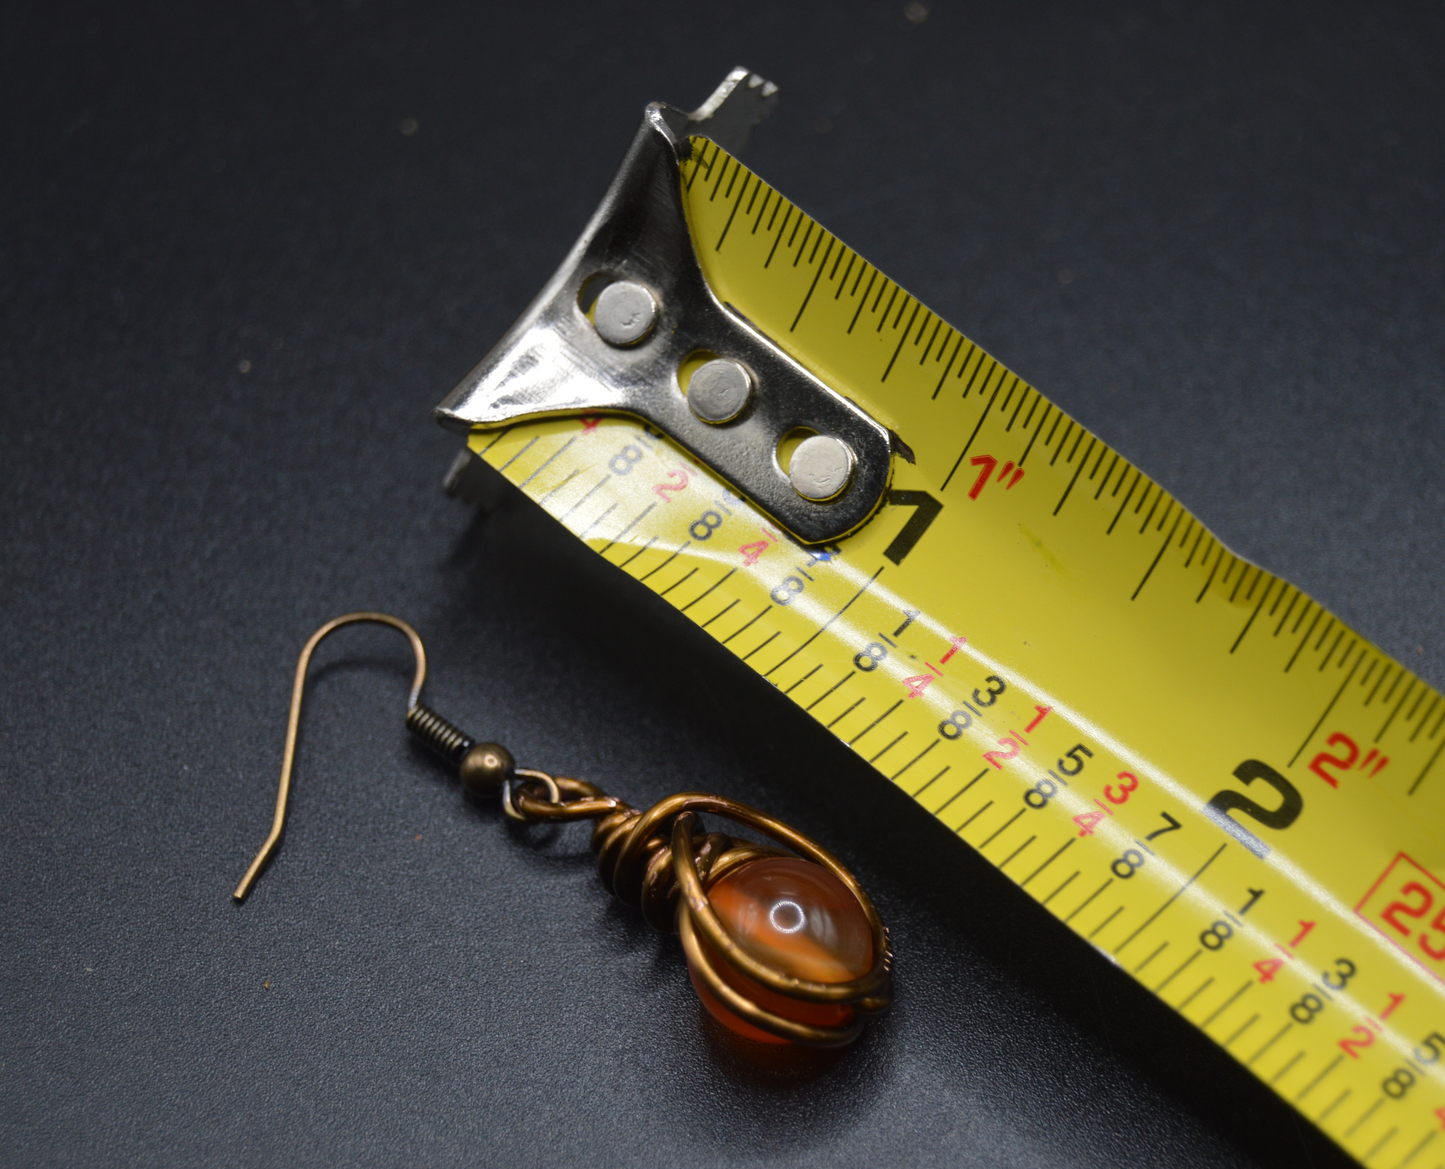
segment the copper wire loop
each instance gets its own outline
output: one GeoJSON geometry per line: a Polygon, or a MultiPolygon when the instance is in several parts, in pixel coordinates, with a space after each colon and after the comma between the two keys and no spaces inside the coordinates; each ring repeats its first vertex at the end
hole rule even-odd
{"type": "Polygon", "coordinates": [[[592,842],[602,883],[623,901],[638,906],[649,924],[665,932],[676,929],[691,966],[726,1007],[758,1028],[791,1041],[816,1046],[838,1046],[851,1042],[863,1028],[863,1015],[884,1010],[891,1002],[891,955],[887,932],[869,899],[852,875],[830,854],[786,824],[743,804],[716,795],[685,793],[672,796],[641,812],[585,781],[519,769],[504,798],[507,814],[524,821],[554,822],[595,819],[592,842]],[[844,884],[863,910],[872,932],[874,965],[866,975],[845,983],[822,983],[796,978],[749,955],[724,927],[708,900],[708,890],[729,871],[760,857],[790,855],[782,849],[735,840],[726,834],[701,830],[698,813],[717,814],[754,830],[828,870],[844,884]],[[849,1006],[856,1012],[849,1022],[835,1027],[801,1023],[771,1012],[724,981],[714,963],[718,957],[739,973],[783,996],[800,1002],[849,1006]]]}
{"type": "Polygon", "coordinates": [[[504,813],[510,818],[521,821],[544,817],[530,817],[522,814],[517,808],[515,801],[517,790],[521,785],[540,784],[546,789],[549,807],[561,806],[562,798],[559,786],[556,780],[548,774],[530,769],[517,768],[514,773],[517,778],[508,781],[503,787],[502,802],[504,813]]]}

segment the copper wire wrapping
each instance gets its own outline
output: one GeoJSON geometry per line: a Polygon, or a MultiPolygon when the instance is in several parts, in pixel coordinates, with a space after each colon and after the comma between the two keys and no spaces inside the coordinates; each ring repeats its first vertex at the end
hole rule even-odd
{"type": "Polygon", "coordinates": [[[377,612],[356,612],[328,621],[306,642],[297,664],[275,811],[271,831],[232,896],[242,902],[278,846],[285,824],[303,693],[310,659],[318,644],[336,629],[360,623],[382,624],[405,634],[417,660],[405,724],[409,730],[456,770],[466,793],[475,796],[501,795],[503,811],[512,819],[541,823],[595,819],[592,840],[602,883],[623,901],[639,907],[648,923],[665,932],[677,930],[694,976],[720,1006],[741,1022],[779,1039],[816,1046],[844,1046],[859,1035],[866,1015],[886,1009],[891,999],[891,955],[888,936],[871,902],[851,874],[830,854],[787,825],[748,806],[716,795],[687,793],[671,796],[641,812],[587,782],[516,767],[511,753],[501,744],[477,741],[418,701],[426,676],[426,653],[415,629],[399,618],[377,612]],[[751,861],[791,855],[782,849],[702,830],[700,813],[719,815],[753,830],[827,870],[856,902],[871,933],[872,966],[864,975],[847,981],[823,982],[798,978],[753,956],[724,927],[709,899],[709,891],[723,878],[751,861]],[[836,1025],[792,1019],[764,1007],[720,974],[717,962],[723,962],[738,983],[798,1004],[844,1009],[823,1015],[840,1020],[836,1025]]]}
{"type": "Polygon", "coordinates": [[[688,792],[671,796],[641,812],[586,781],[520,771],[503,799],[517,818],[538,823],[596,820],[591,841],[602,883],[623,901],[639,907],[648,923],[665,932],[677,931],[689,961],[711,991],[733,1013],[766,1032],[791,1041],[816,1046],[842,1046],[856,1038],[864,1024],[864,1016],[885,1009],[891,1001],[891,956],[887,932],[872,904],[851,874],[830,854],[787,825],[746,805],[715,795],[688,792]],[[857,901],[866,916],[872,935],[874,962],[867,974],[848,982],[824,983],[796,978],[751,956],[725,929],[708,900],[708,890],[727,873],[754,859],[790,855],[781,848],[735,840],[724,833],[702,831],[699,813],[722,816],[771,839],[831,872],[857,901]],[[785,997],[800,1002],[853,1007],[852,1020],[838,1027],[798,1022],[767,1010],[725,981],[713,963],[719,957],[742,974],[785,997]]]}

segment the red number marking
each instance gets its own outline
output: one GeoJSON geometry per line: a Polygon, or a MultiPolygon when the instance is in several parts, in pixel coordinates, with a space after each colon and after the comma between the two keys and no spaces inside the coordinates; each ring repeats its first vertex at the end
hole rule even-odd
{"type": "Polygon", "coordinates": [[[671,502],[671,498],[666,492],[678,493],[686,489],[689,477],[685,468],[680,467],[667,472],[668,481],[654,485],[653,490],[664,502],[671,502]]]}
{"type": "Polygon", "coordinates": [[[974,456],[970,461],[972,465],[979,466],[983,468],[969,493],[970,500],[976,500],[997,465],[997,460],[991,456],[974,456]]]}
{"type": "Polygon", "coordinates": [[[1389,762],[1389,756],[1380,756],[1376,748],[1371,748],[1369,752],[1363,757],[1357,766],[1359,770],[1364,770],[1379,756],[1371,773],[1371,777],[1377,775],[1389,762]]]}
{"type": "Polygon", "coordinates": [[[1013,737],[1006,737],[998,740],[999,745],[1008,747],[1008,751],[998,752],[999,751],[984,753],[983,758],[996,768],[1002,770],[1003,762],[1016,757],[1019,753],[1020,745],[1013,737]]]}
{"type": "Polygon", "coordinates": [[[1418,892],[1425,900],[1417,906],[1413,906],[1402,900],[1393,901],[1380,915],[1403,935],[1408,936],[1413,932],[1413,927],[1400,922],[1397,914],[1403,911],[1408,917],[1419,918],[1424,916],[1433,904],[1433,895],[1419,882],[1408,882],[1401,890],[1402,897],[1418,892]]]}
{"type": "Polygon", "coordinates": [[[1352,739],[1342,733],[1334,733],[1328,738],[1327,745],[1331,747],[1342,746],[1348,750],[1348,757],[1332,755],[1326,751],[1319,752],[1308,767],[1332,787],[1338,787],[1338,779],[1325,770],[1325,765],[1333,765],[1344,771],[1354,764],[1359,755],[1359,748],[1352,739]]]}
{"type": "Polygon", "coordinates": [[[1121,771],[1117,778],[1129,781],[1120,784],[1119,792],[1116,796],[1112,785],[1106,785],[1103,794],[1106,800],[1115,805],[1126,803],[1131,793],[1139,788],[1139,779],[1131,773],[1121,771]]]}
{"type": "Polygon", "coordinates": [[[1441,1121],[1442,1129],[1445,1129],[1445,1107],[1435,1109],[1434,1116],[1441,1121]]]}
{"type": "MultiPolygon", "coordinates": [[[[1445,946],[1437,950],[1428,943],[1426,933],[1422,931],[1419,940],[1420,948],[1431,957],[1440,960],[1445,960],[1445,946]]],[[[1445,933],[1445,908],[1436,916],[1431,923],[1430,929],[1445,933]]]]}
{"type": "Polygon", "coordinates": [[[1037,716],[1026,727],[1026,731],[1031,732],[1041,723],[1046,715],[1051,712],[1051,707],[1040,705],[1036,705],[1037,716]]]}
{"type": "MultiPolygon", "coordinates": [[[[743,556],[743,567],[750,567],[757,562],[767,549],[778,542],[781,538],[776,532],[766,526],[761,526],[760,531],[764,538],[760,541],[747,544],[740,547],[739,551],[743,556]]],[[[824,553],[818,558],[825,560],[829,558],[828,553],[824,553]]]]}
{"type": "Polygon", "coordinates": [[[1278,971],[1283,965],[1283,960],[1274,958],[1267,958],[1254,963],[1253,967],[1260,975],[1259,979],[1260,983],[1267,983],[1274,980],[1278,971]]]}
{"type": "Polygon", "coordinates": [[[1096,798],[1095,803],[1102,809],[1104,813],[1111,817],[1114,815],[1113,811],[1096,798]]]}
{"type": "Polygon", "coordinates": [[[1298,923],[1301,927],[1300,931],[1296,936],[1289,944],[1289,949],[1293,950],[1298,946],[1315,926],[1316,922],[1312,921],[1299,920],[1298,923]]]}
{"type": "Polygon", "coordinates": [[[598,415],[583,415],[579,417],[583,427],[583,434],[593,433],[598,427],[602,417],[598,415]]]}
{"type": "Polygon", "coordinates": [[[967,637],[955,637],[950,640],[950,649],[940,657],[940,662],[946,664],[967,642],[967,637]]]}
{"type": "Polygon", "coordinates": [[[1358,1050],[1371,1046],[1375,1040],[1375,1033],[1368,1027],[1361,1025],[1356,1025],[1351,1029],[1353,1033],[1362,1037],[1358,1039],[1345,1038],[1339,1041],[1338,1046],[1353,1059],[1359,1059],[1358,1050]]]}
{"type": "Polygon", "coordinates": [[[1402,994],[1391,993],[1389,996],[1389,1005],[1379,1014],[1381,1019],[1388,1018],[1391,1013],[1405,1000],[1406,995],[1402,994]]]}
{"type": "Polygon", "coordinates": [[[926,689],[934,680],[934,675],[926,674],[903,679],[904,683],[908,690],[907,697],[911,699],[920,697],[926,689]]]}
{"type": "Polygon", "coordinates": [[[1104,812],[1089,811],[1074,817],[1073,821],[1080,829],[1078,836],[1085,837],[1092,835],[1098,823],[1106,817],[1104,812]]]}
{"type": "Polygon", "coordinates": [[[1019,482],[1025,473],[1023,468],[1017,468],[1014,472],[1012,477],[1004,490],[1010,489],[1019,482]]]}
{"type": "Polygon", "coordinates": [[[1015,465],[1012,460],[1008,460],[1004,465],[1000,471],[997,481],[1001,482],[1008,477],[1009,473],[1013,470],[1015,465]]]}
{"type": "Polygon", "coordinates": [[[1355,907],[1356,914],[1437,979],[1445,982],[1445,908],[1445,882],[1405,853],[1399,852],[1355,907]]]}

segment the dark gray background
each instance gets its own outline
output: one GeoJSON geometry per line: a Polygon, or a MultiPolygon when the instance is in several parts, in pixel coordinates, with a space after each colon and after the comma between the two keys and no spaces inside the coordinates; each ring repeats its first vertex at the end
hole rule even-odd
{"type": "MultiPolygon", "coordinates": [[[[1289,577],[1436,685],[1445,682],[1445,606],[1441,602],[1444,15],[1427,4],[937,3],[920,25],[884,4],[317,3],[13,5],[0,12],[0,521],[2,528],[0,1159],[13,1164],[861,1164],[1339,1166],[1346,1158],[1222,1053],[1076,939],[726,653],[515,495],[479,517],[438,494],[455,443],[428,413],[519,312],[580,230],[652,98],[693,106],[739,61],[780,82],[784,101],[747,156],[761,174],[1183,498],[1236,550],[1289,577]],[[596,885],[583,832],[527,834],[464,802],[399,729],[409,665],[393,633],[357,630],[323,652],[303,730],[292,823],[279,858],[243,909],[228,894],[268,826],[295,653],[321,620],[363,606],[407,616],[430,641],[434,704],[536,765],[590,777],[640,805],[675,789],[712,788],[772,809],[842,854],[874,893],[899,951],[897,1009],[844,1057],[756,1060],[700,1015],[678,952],[596,885]]],[[[963,562],[963,580],[988,604],[988,567],[963,562]]]]}

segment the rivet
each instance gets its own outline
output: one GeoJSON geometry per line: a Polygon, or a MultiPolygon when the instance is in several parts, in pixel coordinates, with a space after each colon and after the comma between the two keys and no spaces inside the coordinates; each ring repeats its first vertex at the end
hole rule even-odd
{"type": "Polygon", "coordinates": [[[752,379],[748,371],[738,362],[727,359],[716,359],[708,362],[694,372],[687,386],[687,403],[697,417],[710,424],[722,424],[734,418],[745,408],[752,391],[752,379]]]}
{"type": "Polygon", "coordinates": [[[653,328],[658,311],[656,301],[645,287],[632,281],[617,281],[608,285],[597,298],[593,314],[595,327],[599,335],[609,344],[620,347],[632,345],[644,338],[653,328]]]}
{"type": "Polygon", "coordinates": [[[831,499],[843,491],[851,478],[853,467],[853,456],[848,446],[838,439],[830,436],[815,435],[806,439],[794,450],[789,466],[789,477],[799,496],[819,503],[831,499]]]}

